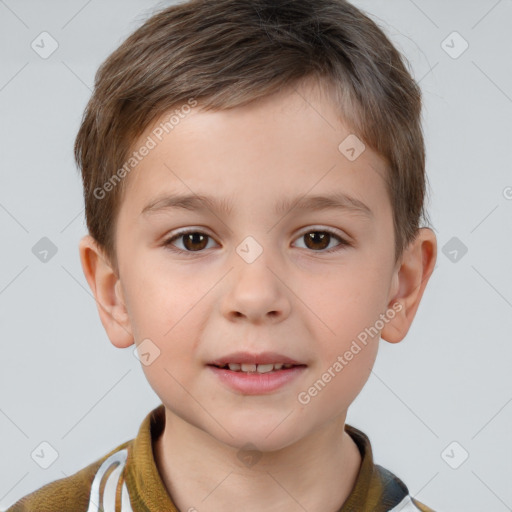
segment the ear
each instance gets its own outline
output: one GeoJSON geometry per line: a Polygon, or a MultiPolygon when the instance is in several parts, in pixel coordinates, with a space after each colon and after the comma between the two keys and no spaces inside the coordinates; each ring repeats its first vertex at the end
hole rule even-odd
{"type": "Polygon", "coordinates": [[[393,278],[392,297],[387,306],[395,311],[395,315],[384,327],[381,332],[381,338],[391,343],[398,343],[405,337],[412,323],[429,279],[434,269],[437,256],[437,240],[433,231],[429,228],[420,228],[417,236],[404,252],[393,278]]]}
{"type": "Polygon", "coordinates": [[[109,338],[113,345],[119,348],[125,348],[133,344],[134,340],[121,286],[121,282],[113,268],[94,238],[86,234],[79,243],[79,253],[84,274],[95,298],[100,318],[109,338]]]}

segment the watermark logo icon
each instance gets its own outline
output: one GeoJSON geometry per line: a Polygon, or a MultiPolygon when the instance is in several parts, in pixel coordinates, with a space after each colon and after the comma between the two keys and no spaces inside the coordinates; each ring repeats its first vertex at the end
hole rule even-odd
{"type": "Polygon", "coordinates": [[[258,450],[256,446],[251,443],[248,443],[242,447],[237,453],[237,457],[245,466],[250,467],[254,466],[262,457],[262,452],[258,450]]]}
{"type": "Polygon", "coordinates": [[[349,161],[354,161],[365,151],[366,147],[364,143],[354,134],[351,134],[347,137],[339,144],[338,149],[349,161]]]}
{"type": "Polygon", "coordinates": [[[31,48],[43,59],[47,59],[57,50],[59,46],[58,42],[54,39],[52,35],[45,31],[43,31],[33,40],[31,44],[31,48]]]}
{"type": "Polygon", "coordinates": [[[57,246],[47,237],[42,237],[32,248],[32,252],[42,263],[46,263],[51,260],[58,250],[57,246]]]}
{"type": "Polygon", "coordinates": [[[31,457],[41,468],[46,469],[50,467],[58,458],[58,453],[52,445],[46,441],[42,441],[32,452],[31,457]]]}
{"type": "Polygon", "coordinates": [[[134,349],[133,354],[143,365],[148,366],[152,364],[160,355],[160,350],[158,346],[151,340],[147,338],[140,342],[138,346],[134,349]]]}
{"type": "Polygon", "coordinates": [[[457,59],[469,48],[469,43],[463,38],[461,34],[456,31],[451,33],[442,41],[441,46],[444,51],[453,59],[457,59]]]}
{"type": "Polygon", "coordinates": [[[456,441],[452,441],[441,453],[441,458],[453,469],[457,469],[469,458],[469,454],[461,444],[456,441]]]}
{"type": "Polygon", "coordinates": [[[253,262],[262,254],[263,250],[262,246],[251,236],[247,236],[237,247],[236,250],[237,254],[249,264],[253,262]]]}
{"type": "Polygon", "coordinates": [[[465,255],[468,251],[468,247],[457,237],[452,237],[442,248],[443,254],[453,263],[458,263],[465,255]]]}

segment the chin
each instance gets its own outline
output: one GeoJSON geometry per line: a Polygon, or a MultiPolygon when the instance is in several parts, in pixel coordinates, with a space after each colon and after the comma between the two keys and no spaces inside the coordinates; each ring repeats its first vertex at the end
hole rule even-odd
{"type": "Polygon", "coordinates": [[[300,440],[304,436],[297,431],[297,426],[292,424],[284,425],[284,421],[280,426],[281,418],[277,421],[275,415],[272,422],[259,423],[253,422],[245,424],[239,423],[233,426],[228,424],[223,424],[231,436],[222,430],[222,436],[215,436],[217,440],[238,450],[256,450],[260,452],[275,452],[283,449],[300,440]]]}

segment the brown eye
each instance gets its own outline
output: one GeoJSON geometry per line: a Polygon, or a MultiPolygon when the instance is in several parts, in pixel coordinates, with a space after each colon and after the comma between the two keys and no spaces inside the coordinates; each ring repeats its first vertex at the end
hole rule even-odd
{"type": "Polygon", "coordinates": [[[304,235],[304,239],[306,242],[306,246],[311,249],[318,250],[322,250],[328,247],[331,236],[329,233],[316,231],[315,232],[311,232],[304,235]]]}
{"type": "Polygon", "coordinates": [[[191,252],[199,252],[206,248],[208,240],[212,237],[204,233],[197,231],[189,231],[187,232],[182,232],[176,234],[165,242],[164,245],[170,249],[174,251],[191,252]],[[174,241],[181,239],[182,241],[183,248],[175,248],[174,241]]]}
{"type": "Polygon", "coordinates": [[[182,235],[183,239],[184,245],[188,250],[194,251],[204,249],[208,243],[205,243],[208,237],[200,233],[187,233],[189,234],[182,235]]]}
{"type": "Polygon", "coordinates": [[[340,250],[347,246],[351,246],[348,242],[330,230],[311,230],[299,236],[299,240],[303,239],[305,244],[305,248],[317,252],[328,253],[340,250]],[[339,243],[333,247],[327,249],[330,245],[332,241],[337,239],[339,243]]]}

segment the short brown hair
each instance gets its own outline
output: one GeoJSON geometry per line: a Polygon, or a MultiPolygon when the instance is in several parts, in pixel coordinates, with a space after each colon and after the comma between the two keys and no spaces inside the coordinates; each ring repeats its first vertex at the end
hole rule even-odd
{"type": "Polygon", "coordinates": [[[155,14],[131,35],[109,56],[96,72],[94,92],[87,105],[75,143],[75,158],[82,173],[87,228],[118,271],[115,244],[116,219],[122,199],[124,179],[100,198],[98,192],[124,164],[135,141],[154,120],[177,106],[187,104],[192,97],[205,110],[232,108],[289,87],[311,77],[334,86],[335,102],[344,121],[359,138],[383,157],[388,165],[386,184],[393,211],[396,261],[402,254],[404,249],[416,236],[421,219],[427,217],[424,207],[425,185],[425,152],[421,122],[421,91],[406,67],[407,61],[397,50],[376,23],[360,10],[344,0],[190,0],[166,8],[155,14]]]}

